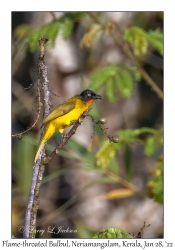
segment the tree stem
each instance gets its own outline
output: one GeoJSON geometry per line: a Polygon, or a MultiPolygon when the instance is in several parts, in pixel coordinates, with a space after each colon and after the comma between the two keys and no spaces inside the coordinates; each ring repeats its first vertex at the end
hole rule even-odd
{"type": "MultiPolygon", "coordinates": [[[[25,223],[23,237],[26,238],[35,238],[36,232],[36,220],[37,212],[39,205],[39,198],[40,188],[42,181],[45,167],[44,165],[40,165],[41,161],[41,160],[44,156],[44,152],[45,150],[43,149],[40,154],[37,162],[33,167],[33,172],[32,181],[28,202],[25,219],[25,223]]],[[[45,46],[48,40],[46,37],[42,37],[39,41],[40,48],[40,52],[38,62],[38,85],[41,83],[43,91],[44,103],[44,107],[43,114],[44,118],[49,114],[50,108],[50,103],[49,92],[47,74],[47,67],[45,64],[44,60],[45,50],[45,46]]],[[[40,96],[40,90],[38,86],[38,96],[40,96]]],[[[40,103],[37,104],[40,105],[40,103]]]]}

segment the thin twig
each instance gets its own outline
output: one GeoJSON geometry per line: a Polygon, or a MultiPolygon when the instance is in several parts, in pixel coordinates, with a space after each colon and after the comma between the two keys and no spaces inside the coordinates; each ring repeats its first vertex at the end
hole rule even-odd
{"type": "Polygon", "coordinates": [[[93,122],[97,124],[101,130],[106,136],[109,140],[111,142],[115,142],[115,143],[119,142],[118,139],[119,138],[114,138],[114,137],[106,133],[106,130],[109,128],[105,128],[100,124],[104,124],[103,125],[107,122],[103,123],[102,122],[101,120],[103,119],[99,120],[97,120],[93,118],[89,113],[88,115],[90,118],[91,116],[92,122],[93,122]]]}
{"type": "Polygon", "coordinates": [[[149,227],[151,224],[146,225],[146,222],[144,221],[143,227],[142,227],[135,238],[143,238],[143,236],[145,229],[149,227]]]}

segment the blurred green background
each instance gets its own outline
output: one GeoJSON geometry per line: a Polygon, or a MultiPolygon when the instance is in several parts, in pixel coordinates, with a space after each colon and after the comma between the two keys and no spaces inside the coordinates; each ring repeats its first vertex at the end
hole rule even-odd
{"type": "MultiPolygon", "coordinates": [[[[119,143],[110,143],[98,127],[87,117],[74,135],[60,153],[46,168],[40,194],[40,203],[37,220],[37,230],[45,230],[42,235],[38,231],[36,237],[41,238],[89,238],[102,229],[110,227],[122,229],[128,232],[137,233],[142,226],[144,221],[151,225],[145,232],[144,237],[149,238],[163,238],[163,232],[163,101],[150,86],[141,73],[144,69],[161,91],[163,90],[163,12],[94,12],[90,13],[38,12],[12,12],[12,134],[23,131],[32,125],[36,118],[37,108],[37,77],[38,39],[44,35],[48,37],[49,41],[45,57],[45,62],[48,67],[48,75],[50,92],[53,108],[65,100],[87,88],[91,89],[102,96],[102,100],[96,101],[92,106],[91,114],[96,119],[106,117],[107,123],[103,126],[107,128],[107,134],[119,137],[119,143]],[[49,228],[54,228],[54,232],[60,227],[64,230],[70,228],[69,232],[49,233],[49,228]],[[128,57],[126,51],[130,51],[133,57],[128,57]],[[31,85],[31,89],[26,90],[31,85]]],[[[12,232],[18,239],[23,237],[18,228],[24,225],[24,220],[33,171],[32,164],[36,149],[40,136],[41,117],[40,122],[20,140],[16,137],[12,137],[12,232]]],[[[60,142],[60,136],[57,132],[49,141],[46,148],[49,154],[60,142]]]]}

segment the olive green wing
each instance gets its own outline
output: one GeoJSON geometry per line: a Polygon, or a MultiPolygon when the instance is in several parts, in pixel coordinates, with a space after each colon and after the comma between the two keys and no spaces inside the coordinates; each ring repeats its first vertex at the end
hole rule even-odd
{"type": "Polygon", "coordinates": [[[52,111],[45,119],[42,126],[45,125],[55,119],[64,115],[68,113],[75,108],[76,104],[76,100],[75,98],[71,98],[64,102],[52,111]]]}

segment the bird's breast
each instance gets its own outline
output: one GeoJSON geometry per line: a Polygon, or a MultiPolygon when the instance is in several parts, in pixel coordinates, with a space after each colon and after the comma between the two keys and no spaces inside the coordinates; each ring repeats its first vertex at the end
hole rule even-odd
{"type": "Polygon", "coordinates": [[[88,105],[80,100],[79,99],[76,103],[75,108],[66,114],[57,118],[52,122],[54,122],[55,130],[56,131],[61,131],[59,130],[64,129],[70,126],[71,124],[72,126],[72,121],[77,120],[78,120],[81,115],[82,115],[84,111],[88,109],[89,105],[88,105]]]}

